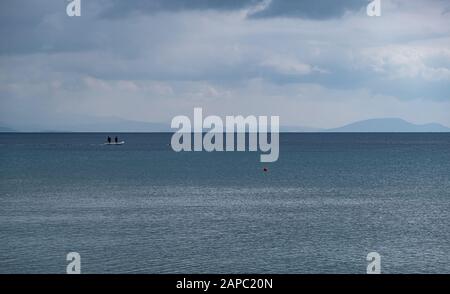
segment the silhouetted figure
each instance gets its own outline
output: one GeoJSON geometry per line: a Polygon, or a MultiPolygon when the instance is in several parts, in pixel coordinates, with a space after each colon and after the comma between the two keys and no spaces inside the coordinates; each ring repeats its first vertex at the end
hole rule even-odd
{"type": "Polygon", "coordinates": [[[111,142],[111,137],[109,135],[107,138],[108,143],[110,144],[111,142]]]}
{"type": "Polygon", "coordinates": [[[115,143],[118,143],[118,138],[119,137],[115,136],[115,143]]]}

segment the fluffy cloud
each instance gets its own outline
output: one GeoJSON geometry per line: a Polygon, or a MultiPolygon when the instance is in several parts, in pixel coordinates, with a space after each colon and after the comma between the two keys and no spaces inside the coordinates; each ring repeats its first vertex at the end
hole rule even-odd
{"type": "Polygon", "coordinates": [[[378,73],[384,74],[388,79],[419,78],[426,80],[448,80],[450,83],[450,69],[448,66],[450,63],[450,48],[428,47],[423,46],[419,47],[411,45],[393,45],[385,47],[371,48],[365,49],[362,55],[367,65],[373,70],[378,73]]]}

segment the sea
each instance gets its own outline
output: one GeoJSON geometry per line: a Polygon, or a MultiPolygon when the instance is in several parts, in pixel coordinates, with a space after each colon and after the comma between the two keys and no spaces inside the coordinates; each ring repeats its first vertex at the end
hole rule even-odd
{"type": "Polygon", "coordinates": [[[369,262],[366,257],[371,251],[380,254],[381,273],[450,273],[450,133],[280,133],[280,153],[278,161],[271,163],[260,163],[260,152],[174,152],[170,146],[171,133],[0,133],[0,273],[66,273],[68,252],[79,252],[82,273],[288,273],[366,273],[369,262]],[[126,141],[124,145],[103,145],[107,135],[126,141]]]}

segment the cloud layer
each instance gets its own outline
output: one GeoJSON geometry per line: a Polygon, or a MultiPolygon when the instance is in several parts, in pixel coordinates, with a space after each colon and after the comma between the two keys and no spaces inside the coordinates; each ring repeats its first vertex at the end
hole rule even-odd
{"type": "Polygon", "coordinates": [[[356,120],[377,117],[399,117],[417,123],[437,122],[450,126],[450,25],[448,2],[437,0],[382,0],[382,17],[368,17],[365,13],[366,1],[256,1],[180,1],[116,1],[112,0],[82,1],[82,16],[70,18],[65,14],[65,1],[39,0],[7,0],[0,3],[0,27],[2,38],[0,45],[0,121],[10,124],[41,124],[47,126],[63,123],[62,118],[82,121],[84,116],[112,116],[135,120],[167,122],[175,115],[183,113],[190,114],[194,106],[200,106],[212,114],[278,114],[285,125],[302,125],[331,128],[356,120]]]}

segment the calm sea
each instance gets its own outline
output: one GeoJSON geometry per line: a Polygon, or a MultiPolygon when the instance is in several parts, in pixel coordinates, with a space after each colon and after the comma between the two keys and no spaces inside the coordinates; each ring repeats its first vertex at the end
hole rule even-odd
{"type": "Polygon", "coordinates": [[[107,134],[28,134],[2,133],[0,139],[0,273],[66,273],[66,253],[73,251],[81,253],[81,273],[366,273],[366,254],[376,250],[381,256],[381,272],[386,273],[450,273],[450,134],[280,134],[280,160],[271,164],[259,163],[259,152],[173,152],[169,145],[171,134],[118,134],[120,140],[127,141],[123,146],[106,146],[102,144],[107,134]]]}

